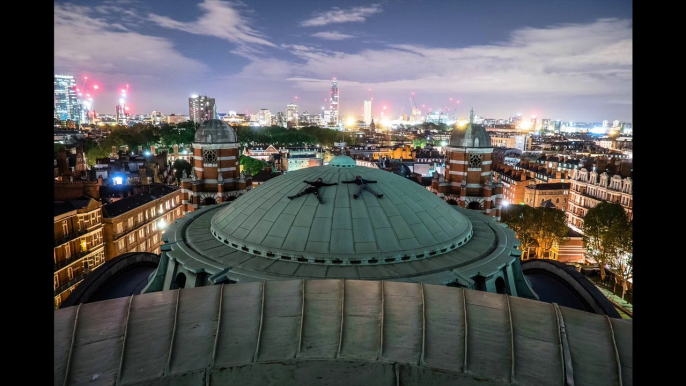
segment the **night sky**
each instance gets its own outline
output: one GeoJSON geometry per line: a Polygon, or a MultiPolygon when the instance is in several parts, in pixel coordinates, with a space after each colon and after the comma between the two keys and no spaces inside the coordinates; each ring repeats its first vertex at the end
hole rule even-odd
{"type": "Polygon", "coordinates": [[[632,122],[632,2],[619,0],[455,0],[317,1],[303,0],[205,1],[153,0],[91,1],[54,2],[54,73],[74,75],[80,88],[88,75],[85,91],[92,92],[95,84],[94,105],[99,114],[113,113],[122,89],[129,85],[127,104],[133,114],[148,114],[155,111],[188,115],[188,99],[193,93],[216,98],[218,112],[256,113],[260,108],[283,111],[296,97],[300,112],[320,113],[328,98],[332,76],[338,79],[342,115],[363,114],[363,102],[373,94],[373,114],[379,116],[384,105],[389,116],[412,113],[409,98],[413,91],[418,105],[435,110],[447,107],[466,118],[471,107],[482,117],[505,118],[518,114],[568,121],[599,122],[603,120],[632,122]]]}

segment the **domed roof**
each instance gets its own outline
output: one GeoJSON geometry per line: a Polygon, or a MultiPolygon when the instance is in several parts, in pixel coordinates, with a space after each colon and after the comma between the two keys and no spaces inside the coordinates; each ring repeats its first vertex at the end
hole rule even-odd
{"type": "Polygon", "coordinates": [[[356,161],[352,158],[348,156],[343,155],[339,155],[332,158],[330,162],[329,161],[329,166],[336,167],[344,167],[348,168],[351,167],[355,167],[357,166],[356,161]]]}
{"type": "Polygon", "coordinates": [[[477,148],[492,147],[490,137],[484,128],[480,126],[474,126],[473,123],[474,117],[473,110],[471,110],[470,117],[470,122],[466,128],[455,128],[451,133],[450,146],[455,147],[468,147],[477,148]]]}
{"type": "MultiPolygon", "coordinates": [[[[295,171],[270,180],[237,199],[229,206],[219,211],[212,217],[210,226],[213,236],[228,248],[259,256],[305,263],[333,265],[359,264],[369,260],[376,264],[394,263],[440,255],[460,247],[472,237],[472,225],[469,219],[451,208],[447,203],[418,184],[390,172],[359,166],[320,166],[295,171]],[[311,193],[292,199],[287,199],[310,186],[303,181],[314,181],[321,177],[324,183],[337,183],[338,185],[320,187],[319,193],[323,200],[323,205],[311,193]],[[378,182],[369,184],[370,188],[384,196],[380,198],[364,190],[357,200],[353,196],[359,185],[343,181],[353,181],[356,175],[378,182]]],[[[337,157],[335,164],[350,165],[350,157],[337,157]]]]}
{"type": "Polygon", "coordinates": [[[213,144],[220,143],[237,143],[237,137],[235,132],[227,123],[217,119],[211,119],[203,122],[201,126],[197,130],[195,134],[194,142],[197,143],[213,144]]]}

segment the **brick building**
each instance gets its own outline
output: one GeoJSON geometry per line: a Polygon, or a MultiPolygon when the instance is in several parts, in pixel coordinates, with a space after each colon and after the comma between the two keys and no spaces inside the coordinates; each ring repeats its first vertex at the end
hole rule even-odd
{"type": "Polygon", "coordinates": [[[184,197],[183,202],[188,204],[189,210],[226,201],[230,201],[246,192],[252,188],[252,179],[239,172],[239,144],[234,130],[226,123],[217,119],[205,120],[196,132],[193,144],[193,171],[191,176],[187,178],[182,178],[181,186],[184,197]]]}
{"type": "Polygon", "coordinates": [[[585,256],[586,250],[583,246],[583,235],[570,229],[567,235],[568,239],[564,244],[560,245],[558,243],[554,243],[550,250],[549,258],[552,259],[557,260],[563,263],[584,264],[586,261],[585,256]]]}
{"type": "Polygon", "coordinates": [[[511,204],[523,204],[525,200],[526,187],[535,183],[535,180],[529,177],[526,171],[514,169],[512,166],[500,164],[494,164],[492,171],[494,177],[494,181],[503,185],[503,200],[505,200],[511,204]]]}
{"type": "Polygon", "coordinates": [[[272,145],[270,145],[265,148],[259,147],[250,148],[246,147],[243,151],[243,155],[260,160],[267,162],[270,161],[272,155],[281,153],[281,152],[272,145]]]}
{"type": "Polygon", "coordinates": [[[103,206],[103,216],[106,260],[108,261],[124,253],[131,252],[141,252],[160,253],[161,236],[167,226],[179,218],[185,217],[182,191],[178,187],[161,185],[151,187],[149,190],[123,198],[117,201],[103,206]]]}
{"type": "Polygon", "coordinates": [[[613,158],[609,161],[603,157],[595,159],[595,167],[588,161],[579,169],[574,171],[571,178],[570,196],[566,213],[568,226],[577,232],[583,233],[583,218],[589,210],[601,202],[612,202],[620,204],[626,212],[629,220],[633,219],[633,195],[632,162],[625,160],[618,162],[613,158]]]}
{"type": "Polygon", "coordinates": [[[450,143],[447,147],[445,177],[439,175],[432,180],[431,191],[447,201],[453,201],[463,208],[479,210],[483,213],[500,219],[501,203],[503,196],[503,183],[493,183],[491,167],[493,149],[489,135],[483,127],[473,125],[474,115],[473,109],[470,114],[470,122],[466,128],[455,128],[451,133],[450,143]]]}
{"type": "Polygon", "coordinates": [[[83,197],[73,200],[55,202],[54,207],[54,307],[59,308],[61,304],[71,293],[78,284],[93,270],[100,266],[105,261],[102,213],[101,203],[91,198],[83,197]]]}
{"type": "Polygon", "coordinates": [[[568,200],[571,183],[553,183],[529,184],[525,189],[524,203],[532,207],[540,207],[544,202],[549,200],[558,210],[565,211],[567,202],[568,200]]]}

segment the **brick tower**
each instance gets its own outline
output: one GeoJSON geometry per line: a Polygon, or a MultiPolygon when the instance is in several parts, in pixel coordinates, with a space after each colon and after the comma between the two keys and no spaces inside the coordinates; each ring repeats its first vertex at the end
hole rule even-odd
{"type": "Polygon", "coordinates": [[[192,145],[193,151],[192,165],[193,169],[191,176],[182,179],[182,185],[185,201],[191,207],[196,208],[232,200],[244,193],[252,187],[251,177],[247,178],[239,172],[239,144],[234,130],[226,123],[218,119],[205,120],[196,131],[194,141],[192,145]]]}
{"type": "Polygon", "coordinates": [[[466,128],[456,128],[452,130],[450,143],[447,147],[445,176],[436,175],[432,182],[432,191],[447,201],[453,201],[463,208],[479,210],[483,213],[495,217],[500,221],[503,185],[499,183],[493,183],[491,170],[493,149],[489,135],[484,128],[474,125],[474,113],[472,108],[470,115],[470,121],[466,128]]]}

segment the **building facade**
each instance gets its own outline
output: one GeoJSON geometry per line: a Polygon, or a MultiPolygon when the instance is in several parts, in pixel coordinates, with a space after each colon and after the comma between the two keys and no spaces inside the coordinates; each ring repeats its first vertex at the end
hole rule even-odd
{"type": "Polygon", "coordinates": [[[210,98],[206,96],[193,96],[189,98],[189,118],[196,123],[200,124],[207,120],[214,118],[215,102],[215,98],[210,98]]]}
{"type": "Polygon", "coordinates": [[[56,75],[54,77],[54,117],[62,121],[70,120],[72,121],[81,122],[81,106],[76,89],[76,83],[74,77],[70,75],[56,75]]]}
{"type": "Polygon", "coordinates": [[[527,173],[521,170],[516,170],[508,165],[501,165],[495,164],[492,170],[495,182],[503,184],[503,200],[510,204],[521,204],[525,203],[526,187],[536,182],[534,179],[528,177],[527,173]]]}
{"type": "Polygon", "coordinates": [[[54,210],[54,307],[59,308],[61,304],[87,275],[105,262],[102,207],[101,203],[91,198],[74,200],[55,203],[54,210]]]}
{"type": "Polygon", "coordinates": [[[524,203],[529,206],[534,207],[539,207],[546,201],[550,200],[552,204],[554,204],[556,209],[563,211],[565,211],[570,189],[571,183],[545,183],[541,184],[529,184],[525,189],[524,203]]]}
{"type": "Polygon", "coordinates": [[[372,101],[370,100],[368,101],[364,101],[364,121],[367,125],[371,122],[372,118],[372,101]]]}
{"type": "Polygon", "coordinates": [[[623,162],[618,165],[607,165],[605,160],[598,159],[595,166],[590,170],[584,167],[574,171],[571,181],[570,195],[566,212],[568,226],[577,232],[583,234],[583,219],[587,212],[601,202],[613,202],[621,205],[626,212],[629,222],[633,217],[633,185],[631,163],[623,162]]]}
{"type": "Polygon", "coordinates": [[[272,155],[279,154],[279,150],[272,145],[270,145],[265,148],[260,147],[248,148],[244,148],[243,155],[260,160],[267,162],[270,161],[272,155]]]}
{"type": "Polygon", "coordinates": [[[246,192],[252,187],[252,179],[239,172],[239,144],[234,130],[226,123],[217,119],[206,120],[198,129],[192,145],[193,161],[193,171],[191,175],[181,179],[184,204],[188,204],[190,210],[204,206],[232,200],[246,192]]]}
{"type": "Polygon", "coordinates": [[[186,212],[183,202],[181,189],[173,186],[160,185],[151,188],[148,192],[142,192],[103,206],[103,215],[106,262],[120,255],[129,252],[147,252],[160,254],[161,237],[168,225],[173,223],[176,219],[184,217],[186,212]]]}
{"type": "Polygon", "coordinates": [[[334,77],[332,81],[331,89],[330,94],[330,118],[329,122],[334,125],[339,125],[339,91],[337,83],[337,79],[334,77]]]}

